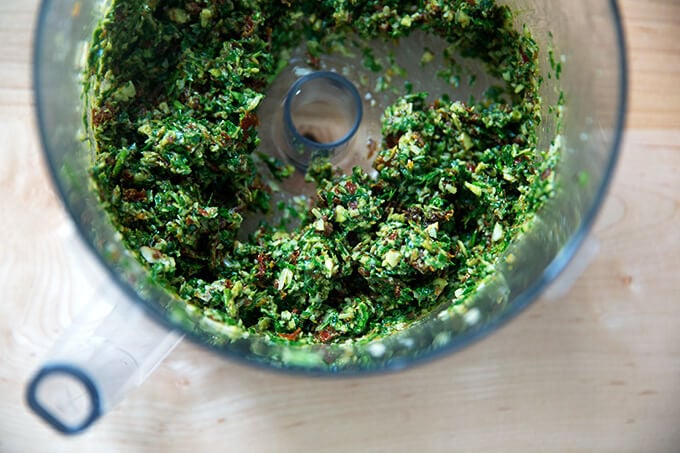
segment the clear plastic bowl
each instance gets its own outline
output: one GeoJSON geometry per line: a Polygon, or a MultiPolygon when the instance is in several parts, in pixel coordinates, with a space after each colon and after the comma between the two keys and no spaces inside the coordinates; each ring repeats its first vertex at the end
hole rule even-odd
{"type": "MultiPolygon", "coordinates": [[[[516,13],[517,26],[527,25],[541,48],[540,63],[545,70],[546,82],[542,87],[545,107],[556,104],[556,87],[564,91],[566,102],[563,120],[563,154],[558,173],[559,193],[544,206],[534,227],[510,248],[515,260],[511,267],[502,259],[496,266],[496,274],[473,299],[468,311],[436,310],[427,318],[392,336],[366,344],[294,346],[271,342],[254,334],[244,337],[240,333],[208,320],[154,284],[143,267],[125,249],[92,189],[89,173],[92,151],[82,139],[84,132],[81,75],[87,45],[103,9],[102,1],[44,0],[41,7],[35,41],[34,78],[38,123],[44,151],[55,184],[80,236],[130,302],[144,309],[148,316],[170,329],[179,330],[192,340],[227,358],[272,368],[315,374],[345,375],[384,370],[395,370],[453,352],[493,332],[524,309],[564,270],[587,235],[606,193],[618,155],[626,107],[626,64],[624,40],[619,10],[614,0],[578,0],[566,2],[528,0],[506,1],[516,13]],[[549,67],[547,50],[551,42],[563,68],[559,81],[546,78],[549,67]]],[[[541,126],[539,133],[541,145],[548,146],[555,133],[555,125],[545,111],[547,120],[541,126]]]]}

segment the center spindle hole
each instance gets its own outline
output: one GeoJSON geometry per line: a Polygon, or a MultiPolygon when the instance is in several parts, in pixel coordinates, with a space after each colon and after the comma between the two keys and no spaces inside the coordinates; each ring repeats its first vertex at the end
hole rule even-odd
{"type": "Polygon", "coordinates": [[[361,100],[355,87],[345,78],[335,73],[327,72],[315,72],[301,79],[293,86],[287,100],[287,111],[294,133],[310,142],[309,145],[334,146],[342,144],[351,138],[358,128],[362,112],[361,100]]]}

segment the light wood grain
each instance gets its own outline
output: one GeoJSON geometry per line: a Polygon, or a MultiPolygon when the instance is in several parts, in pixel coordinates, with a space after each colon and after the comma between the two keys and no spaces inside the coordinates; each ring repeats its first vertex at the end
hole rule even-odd
{"type": "Polygon", "coordinates": [[[627,36],[631,86],[628,125],[632,128],[675,129],[680,128],[680,45],[677,40],[680,35],[680,2],[673,0],[629,0],[620,2],[627,36]]]}
{"type": "Polygon", "coordinates": [[[36,1],[20,2],[0,1],[0,237],[0,289],[0,452],[57,451],[444,451],[589,451],[672,452],[680,450],[680,280],[680,98],[680,4],[676,0],[622,1],[630,50],[632,87],[629,126],[617,175],[595,230],[602,250],[566,297],[557,301],[540,300],[502,331],[454,356],[402,373],[363,379],[323,380],[272,374],[227,362],[184,342],[145,384],[91,430],[74,440],[58,436],[28,412],[22,397],[27,378],[76,311],[91,298],[101,276],[73,250],[72,231],[46,176],[33,122],[29,56],[36,1]]]}

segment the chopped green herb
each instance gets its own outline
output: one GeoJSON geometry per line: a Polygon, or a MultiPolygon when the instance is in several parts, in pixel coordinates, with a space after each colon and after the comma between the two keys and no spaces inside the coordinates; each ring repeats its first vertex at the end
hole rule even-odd
{"type": "MultiPolygon", "coordinates": [[[[236,330],[266,335],[276,341],[305,343],[371,340],[401,329],[443,303],[461,304],[492,271],[492,265],[523,230],[541,204],[552,195],[558,148],[537,149],[537,132],[540,122],[538,47],[528,31],[515,31],[511,9],[488,0],[355,1],[329,0],[294,2],[274,0],[183,1],[115,0],[93,35],[84,90],[91,106],[88,118],[96,152],[91,172],[101,200],[126,243],[157,281],[217,322],[236,330]],[[329,48],[344,53],[343,36],[388,40],[405,38],[416,29],[453,43],[437,75],[456,87],[460,85],[459,68],[450,56],[454,51],[482,62],[491,76],[503,81],[479,101],[461,102],[444,95],[413,92],[413,84],[405,80],[403,94],[383,112],[381,145],[375,144],[374,177],[359,168],[344,176],[327,161],[315,160],[306,177],[318,190],[313,202],[278,203],[284,219],[277,224],[263,224],[244,240],[242,226],[245,216],[269,210],[273,187],[258,170],[265,169],[278,182],[290,176],[293,168],[260,152],[257,111],[269,83],[288,63],[291,49],[305,44],[312,66],[329,48]],[[288,230],[292,218],[300,225],[288,230]]],[[[393,60],[383,67],[369,50],[362,51],[363,64],[377,75],[376,92],[400,88],[391,84],[391,76],[408,77],[393,60]]],[[[422,65],[434,62],[433,52],[423,48],[422,65]]],[[[552,68],[560,75],[550,51],[552,68]]]]}

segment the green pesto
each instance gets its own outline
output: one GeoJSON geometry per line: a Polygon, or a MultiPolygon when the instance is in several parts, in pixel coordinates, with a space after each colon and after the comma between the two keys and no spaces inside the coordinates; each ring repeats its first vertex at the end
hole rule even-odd
{"type": "MultiPolygon", "coordinates": [[[[131,251],[148,267],[154,279],[215,320],[282,341],[309,343],[369,340],[399,330],[443,303],[460,304],[478,285],[552,192],[557,152],[536,149],[540,113],[538,48],[528,31],[514,31],[511,11],[488,0],[367,0],[323,0],[299,2],[280,0],[115,0],[94,35],[89,55],[85,89],[90,109],[87,121],[97,149],[91,173],[101,200],[131,251]],[[482,60],[490,74],[505,82],[479,101],[461,102],[442,97],[430,104],[425,93],[410,93],[410,83],[401,97],[383,113],[382,140],[375,153],[375,179],[357,167],[349,176],[336,172],[328,162],[315,162],[306,177],[317,185],[318,195],[311,203],[287,212],[301,225],[288,232],[286,224],[264,225],[244,240],[238,233],[245,216],[269,209],[271,188],[257,172],[257,161],[266,165],[278,180],[289,176],[292,168],[259,153],[257,109],[271,80],[286,66],[290,49],[305,42],[310,63],[351,34],[366,39],[399,39],[418,29],[446,39],[461,55],[482,60]]],[[[360,57],[367,68],[380,74],[384,69],[367,49],[360,57]]],[[[458,84],[453,58],[441,75],[458,84]]],[[[429,64],[435,56],[424,48],[421,64],[429,64]]]]}

